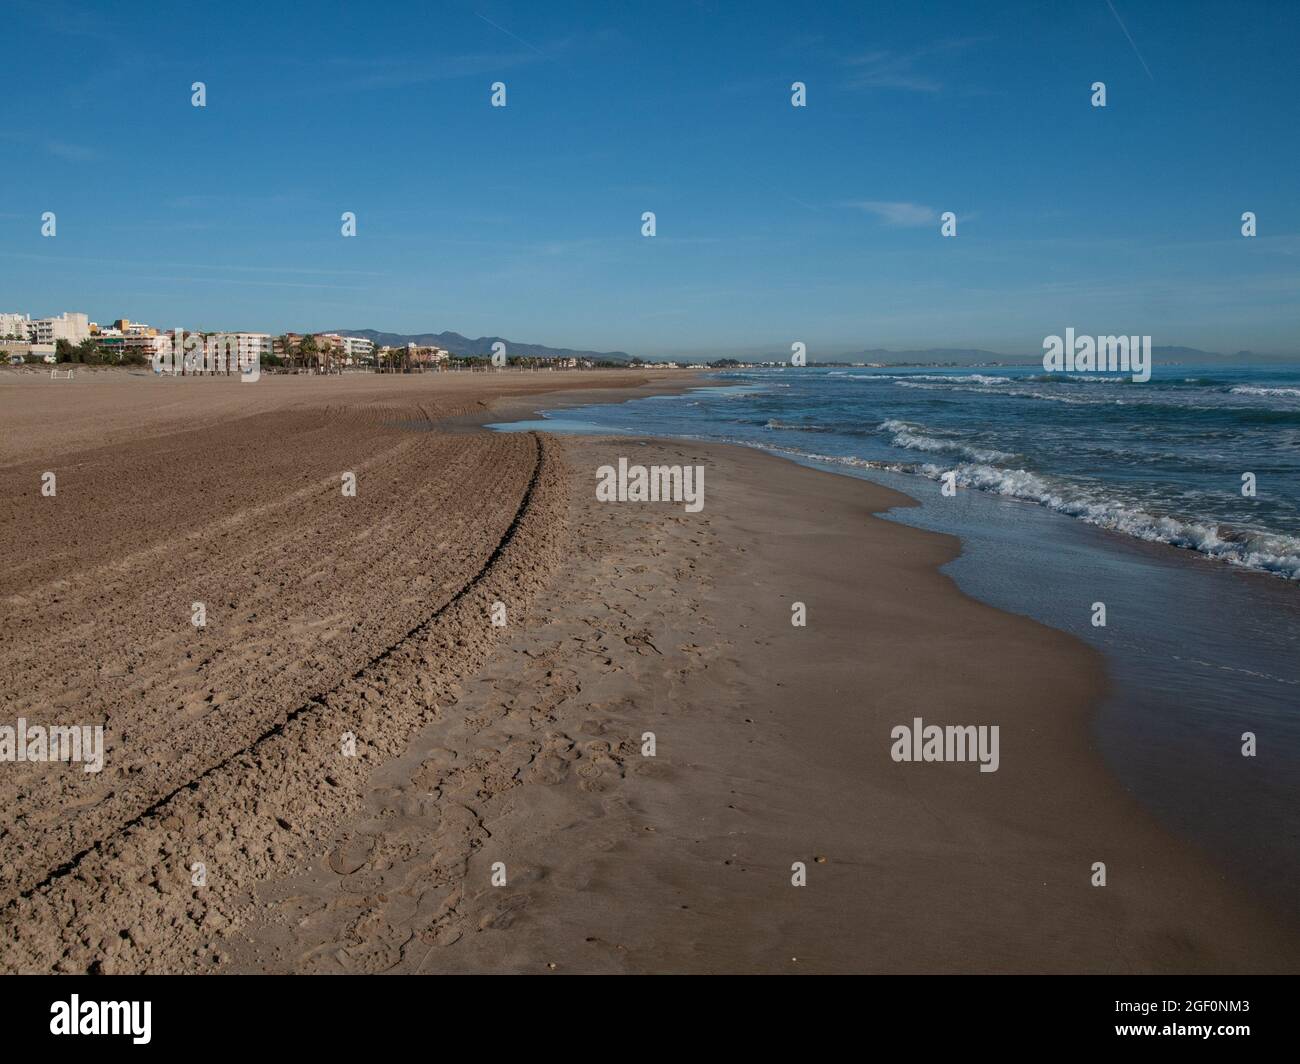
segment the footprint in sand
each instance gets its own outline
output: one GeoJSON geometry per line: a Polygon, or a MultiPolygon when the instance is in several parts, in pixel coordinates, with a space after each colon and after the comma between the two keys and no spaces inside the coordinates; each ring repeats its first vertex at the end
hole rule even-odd
{"type": "Polygon", "coordinates": [[[327,860],[329,868],[337,874],[343,876],[349,876],[365,866],[376,843],[370,838],[354,838],[345,841],[329,853],[327,860]]]}

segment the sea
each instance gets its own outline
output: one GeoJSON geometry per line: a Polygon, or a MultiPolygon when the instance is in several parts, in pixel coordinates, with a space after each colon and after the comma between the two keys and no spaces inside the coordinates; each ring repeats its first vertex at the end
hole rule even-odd
{"type": "Polygon", "coordinates": [[[1121,374],[1048,374],[1036,366],[984,368],[793,367],[722,371],[687,393],[564,408],[535,420],[492,426],[498,429],[678,437],[757,447],[802,464],[885,484],[918,499],[920,507],[889,511],[886,518],[959,536],[963,553],[945,569],[967,593],[999,608],[1028,616],[1084,639],[1104,653],[1111,689],[1092,722],[1097,746],[1120,782],[1171,830],[1232,871],[1245,887],[1300,921],[1300,588],[1300,365],[1156,365],[1145,383],[1121,374]],[[1245,733],[1254,735],[1255,756],[1242,757],[1245,733]]]}

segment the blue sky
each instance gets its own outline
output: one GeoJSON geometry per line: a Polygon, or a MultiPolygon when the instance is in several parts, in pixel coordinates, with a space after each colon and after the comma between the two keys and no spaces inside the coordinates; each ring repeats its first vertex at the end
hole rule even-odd
{"type": "Polygon", "coordinates": [[[1300,147],[1300,4],[1139,0],[981,3],[510,3],[312,4],[102,4],[10,0],[0,131],[0,310],[42,315],[67,310],[191,329],[444,331],[644,355],[785,353],[801,339],[812,357],[873,347],[975,346],[1032,355],[1050,332],[1150,333],[1157,345],[1300,353],[1300,147]],[[940,237],[938,213],[957,213],[958,236],[940,237]],[[1244,210],[1257,212],[1259,237],[1239,235],[1244,210]],[[790,107],[790,84],[807,83],[808,107],[790,107]],[[506,82],[508,106],[490,107],[490,84],[506,82]],[[207,83],[207,108],[191,107],[191,82],[207,83]],[[358,236],[340,236],[341,212],[357,213],[358,236]],[[57,213],[57,237],[40,236],[41,212],[57,213]],[[1106,82],[1108,107],[1090,106],[1091,84],[1106,82]],[[641,212],[656,212],[657,236],[641,237],[641,212]]]}

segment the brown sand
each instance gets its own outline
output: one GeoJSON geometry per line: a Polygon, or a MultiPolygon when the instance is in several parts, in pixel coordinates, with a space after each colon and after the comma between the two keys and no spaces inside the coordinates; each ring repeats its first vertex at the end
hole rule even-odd
{"type": "Polygon", "coordinates": [[[909,502],[884,488],[804,469],[746,449],[650,441],[568,440],[571,549],[561,571],[502,649],[401,757],[374,776],[360,816],[347,823],[309,869],[261,892],[270,909],[233,944],[236,970],[446,972],[793,972],[1179,972],[1295,969],[1295,940],[1243,902],[1217,872],[1172,841],[1114,785],[1089,744],[1088,708],[1101,689],[1097,657],[1068,636],[966,599],[936,567],[955,556],[957,541],[873,518],[872,511],[909,502]],[[706,509],[694,516],[673,505],[596,504],[594,470],[622,454],[634,461],[705,465],[706,509]],[[896,764],[888,757],[890,728],[918,716],[936,723],[998,723],[1003,729],[999,772],[981,775],[972,764],[896,764]],[[808,604],[808,628],[790,626],[791,602],[808,604]],[[1090,887],[1091,864],[1106,862],[1108,886],[1090,887]],[[792,862],[807,864],[808,886],[791,886],[792,862]],[[643,732],[656,733],[657,757],[641,756],[643,732]],[[506,886],[492,887],[493,863],[505,864],[506,886]]]}
{"type": "Polygon", "coordinates": [[[449,414],[470,422],[511,389],[631,384],[632,373],[561,379],[280,380],[251,400],[260,385],[135,380],[84,388],[0,384],[0,403],[23,394],[21,458],[2,467],[4,544],[21,544],[0,590],[4,708],[0,720],[108,721],[108,767],[96,778],[66,765],[0,765],[4,809],[0,969],[40,971],[1277,971],[1297,968],[1296,935],[1249,905],[1223,874],[1164,834],[1105,772],[1089,740],[1089,708],[1101,690],[1099,660],[1070,637],[968,600],[938,570],[957,542],[869,516],[907,499],[885,489],[725,446],[441,432],[430,423],[449,414]],[[706,465],[706,508],[595,502],[595,469],[619,457],[706,465]],[[929,723],[1000,724],[1001,769],[982,775],[973,764],[894,764],[888,731],[917,715],[929,723]],[[59,471],[58,500],[38,496],[42,469],[59,471]],[[341,469],[358,470],[358,498],[339,499],[341,469]],[[791,602],[808,603],[808,628],[790,626],[791,602]],[[208,627],[188,624],[194,600],[208,602],[208,627]],[[509,626],[492,629],[489,607],[506,602],[509,626]],[[1089,886],[1092,862],[1107,863],[1108,886],[1089,886]],[[793,861],[807,863],[808,886],[790,885],[793,861]],[[343,732],[356,733],[359,757],[341,756],[343,732]],[[207,886],[191,886],[192,862],[207,865],[207,886]],[[656,733],[657,757],[641,756],[644,731],[656,733]],[[491,886],[494,863],[505,864],[506,885],[491,886]]]}
{"type": "Polygon", "coordinates": [[[482,410],[493,396],[643,384],[654,375],[614,371],[576,374],[449,374],[410,378],[267,378],[258,383],[98,376],[67,382],[11,375],[0,380],[3,419],[0,531],[7,561],[0,582],[0,723],[105,725],[107,767],[98,775],[64,764],[0,763],[0,906],[4,907],[0,968],[7,970],[188,970],[200,965],[213,932],[237,922],[248,890],[355,803],[370,764],[395,755],[455,677],[481,663],[497,633],[482,622],[492,601],[505,596],[521,606],[553,569],[564,514],[550,445],[532,436],[449,436],[429,431],[433,418],[482,410]],[[192,890],[190,868],[197,861],[209,869],[207,888],[192,890]],[[358,758],[339,757],[341,736],[358,735],[358,758]],[[39,493],[44,471],[57,475],[57,496],[39,493]],[[357,497],[342,496],[342,473],[356,473],[357,497]],[[195,601],[207,607],[206,627],[190,624],[195,601]]]}

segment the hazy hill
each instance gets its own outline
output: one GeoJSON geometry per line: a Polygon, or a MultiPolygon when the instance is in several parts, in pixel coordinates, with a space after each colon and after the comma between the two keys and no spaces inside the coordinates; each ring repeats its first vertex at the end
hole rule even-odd
{"type": "Polygon", "coordinates": [[[631,356],[624,352],[601,352],[549,347],[544,345],[523,343],[496,336],[479,337],[472,339],[455,332],[412,334],[399,334],[367,329],[335,329],[327,331],[341,335],[366,338],[381,346],[397,347],[412,343],[422,346],[437,346],[456,356],[491,356],[493,343],[501,342],[506,345],[507,355],[511,357],[566,358],[586,358],[596,360],[629,361],[631,356]]]}
{"type": "Polygon", "coordinates": [[[1018,357],[980,349],[951,348],[933,348],[920,350],[901,350],[871,349],[819,361],[873,362],[900,363],[972,363],[1005,362],[1018,357]]]}
{"type": "MultiPolygon", "coordinates": [[[[1042,350],[1019,353],[1001,353],[978,349],[952,348],[935,348],[920,350],[898,350],[876,349],[816,359],[820,362],[878,362],[890,364],[955,364],[998,363],[1015,365],[1041,363],[1042,350]]],[[[1155,346],[1151,349],[1155,364],[1188,363],[1245,363],[1284,360],[1286,356],[1270,355],[1244,351],[1228,354],[1180,346],[1155,346]]]]}

